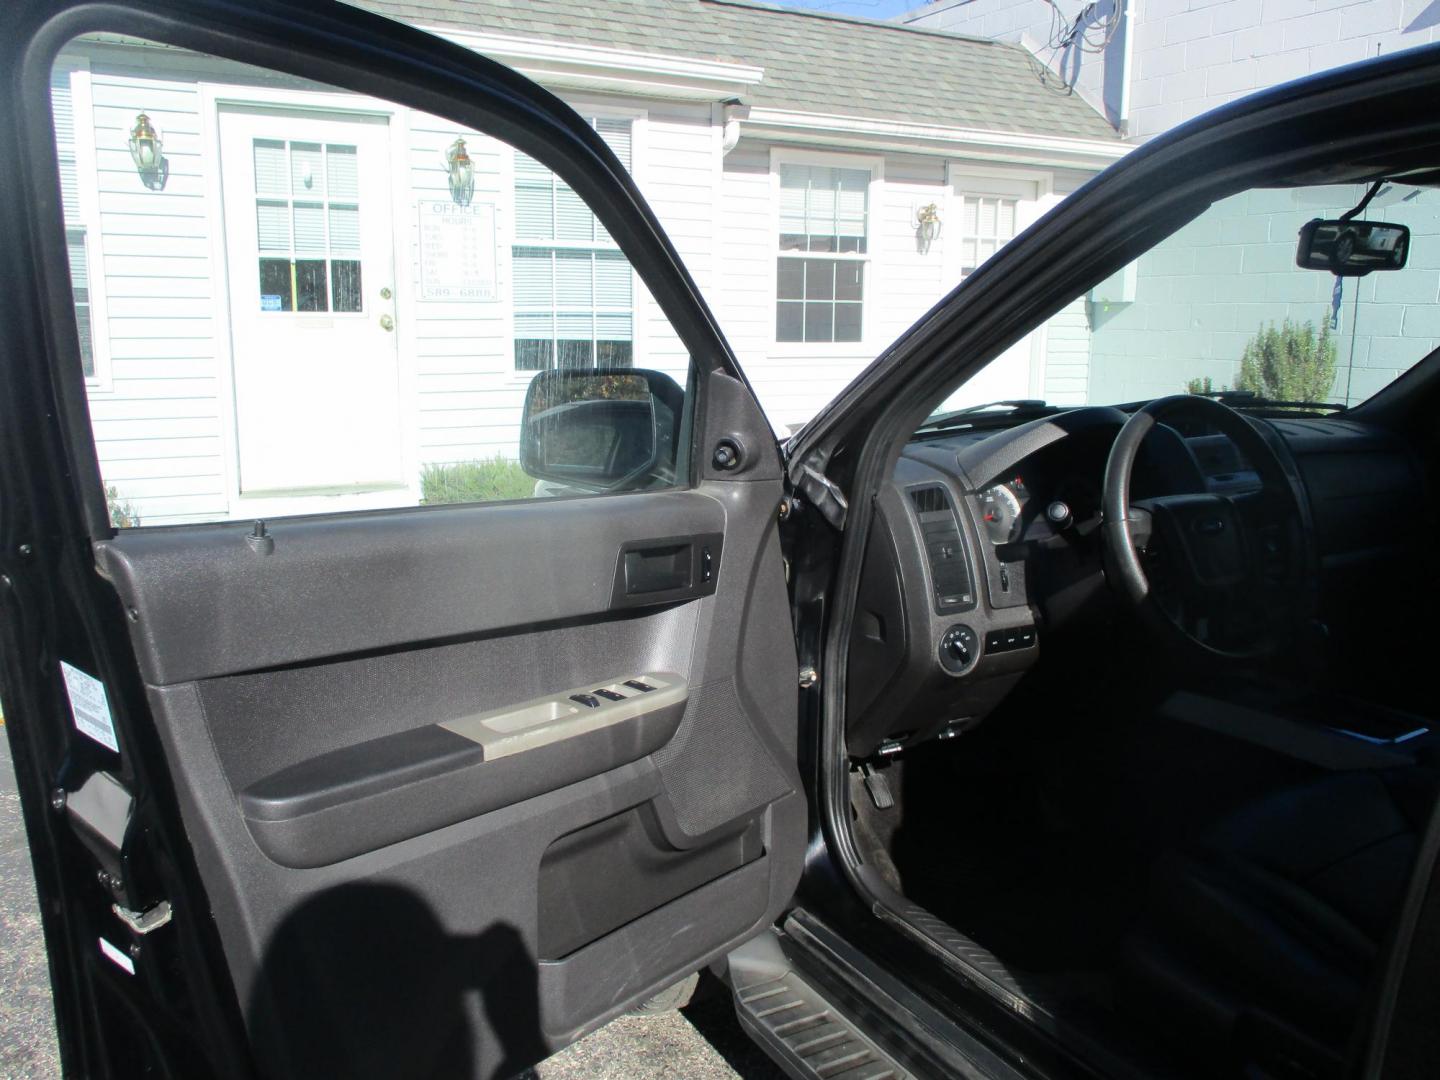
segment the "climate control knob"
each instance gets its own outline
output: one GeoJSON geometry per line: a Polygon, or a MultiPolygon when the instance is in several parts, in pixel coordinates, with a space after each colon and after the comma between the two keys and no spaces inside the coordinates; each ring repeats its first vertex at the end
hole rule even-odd
{"type": "Polygon", "coordinates": [[[979,657],[979,642],[974,630],[963,624],[956,624],[948,629],[941,638],[939,650],[939,659],[942,666],[952,674],[961,674],[970,669],[979,657]]]}

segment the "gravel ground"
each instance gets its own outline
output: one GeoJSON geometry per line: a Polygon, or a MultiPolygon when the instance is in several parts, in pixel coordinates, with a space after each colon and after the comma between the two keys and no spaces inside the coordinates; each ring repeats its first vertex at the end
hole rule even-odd
{"type": "MultiPolygon", "coordinates": [[[[536,1071],[542,1080],[643,1080],[681,1077],[691,1080],[780,1080],[784,1076],[739,1029],[727,994],[698,995],[696,1003],[684,1011],[657,1016],[620,1018],[546,1061],[536,1071]]],[[[60,1076],[47,965],[7,737],[0,737],[0,1076],[7,1080],[51,1080],[60,1076]]]]}

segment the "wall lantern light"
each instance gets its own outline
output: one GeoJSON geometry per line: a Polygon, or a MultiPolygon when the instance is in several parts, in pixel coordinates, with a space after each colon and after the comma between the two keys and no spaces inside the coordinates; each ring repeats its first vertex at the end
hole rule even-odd
{"type": "Polygon", "coordinates": [[[138,172],[146,186],[153,188],[163,188],[167,166],[163,153],[163,140],[152,125],[149,116],[143,112],[136,117],[135,124],[131,131],[128,145],[131,156],[138,172]]]}
{"type": "Polygon", "coordinates": [[[933,242],[941,233],[942,225],[937,204],[933,202],[915,211],[917,251],[921,254],[927,254],[933,242]]]}
{"type": "Polygon", "coordinates": [[[445,156],[447,165],[449,188],[454,202],[461,206],[468,206],[473,195],[474,186],[473,163],[467,151],[464,138],[457,138],[448,149],[445,156]]]}

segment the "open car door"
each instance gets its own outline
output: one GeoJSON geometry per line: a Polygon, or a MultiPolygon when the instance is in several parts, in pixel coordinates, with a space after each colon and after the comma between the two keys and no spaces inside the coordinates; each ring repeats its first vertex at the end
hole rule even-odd
{"type": "Polygon", "coordinates": [[[603,116],[584,117],[527,80],[456,45],[343,5],[161,0],[94,4],[17,0],[0,12],[0,114],[10,151],[0,157],[0,279],[0,620],[4,707],[36,867],[66,1072],[79,1075],[500,1076],[512,1074],[713,960],[771,923],[790,900],[803,859],[807,813],[796,764],[796,657],[777,530],[783,475],[773,436],[693,283],[626,170],[624,134],[603,116]],[[458,413],[505,403],[542,497],[454,503],[414,480],[436,456],[434,428],[408,418],[413,400],[458,413]],[[204,468],[130,470],[131,493],[111,482],[126,425],[158,417],[215,455],[219,496],[195,503],[204,468]],[[496,315],[507,295],[576,268],[629,304],[629,324],[596,299],[584,334],[566,334],[556,299],[496,315]],[[492,346],[491,324],[503,333],[501,396],[476,402],[469,363],[492,346]],[[152,395],[142,384],[189,378],[190,390],[152,395]],[[425,212],[467,219],[431,228],[425,212]],[[137,511],[128,498],[184,512],[137,511]],[[500,271],[470,265],[498,251],[500,271]]]}

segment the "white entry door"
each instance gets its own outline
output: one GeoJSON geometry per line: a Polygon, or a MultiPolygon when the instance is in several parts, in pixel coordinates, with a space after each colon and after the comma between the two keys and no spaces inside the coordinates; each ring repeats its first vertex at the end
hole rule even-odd
{"type": "Polygon", "coordinates": [[[388,121],[382,117],[319,115],[295,111],[221,108],[220,133],[240,491],[243,496],[367,491],[404,485],[396,335],[388,121]]]}

